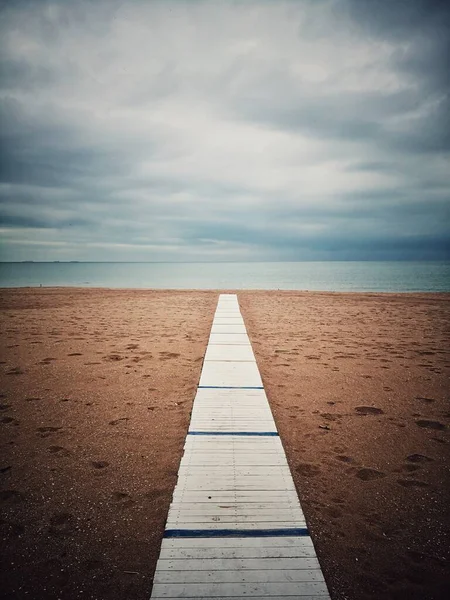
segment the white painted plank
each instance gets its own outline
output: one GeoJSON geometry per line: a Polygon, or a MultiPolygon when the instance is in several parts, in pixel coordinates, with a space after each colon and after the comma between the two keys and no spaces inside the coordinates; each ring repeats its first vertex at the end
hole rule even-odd
{"type": "Polygon", "coordinates": [[[225,437],[209,436],[187,436],[184,446],[193,448],[202,446],[207,447],[233,447],[237,449],[241,448],[245,450],[251,448],[259,448],[262,450],[265,448],[277,450],[282,447],[281,441],[279,436],[229,436],[225,437]]]}
{"type": "Polygon", "coordinates": [[[278,436],[219,436],[215,435],[207,436],[208,435],[200,436],[188,435],[185,445],[185,454],[190,453],[212,451],[215,453],[232,452],[237,453],[262,452],[279,454],[282,447],[278,436]]]}
{"type": "Polygon", "coordinates": [[[247,514],[247,511],[251,510],[255,511],[288,510],[294,507],[300,508],[300,503],[284,502],[275,504],[264,502],[254,503],[236,502],[233,501],[229,502],[207,502],[200,503],[192,502],[171,502],[170,509],[205,513],[206,514],[215,514],[216,511],[225,510],[229,509],[238,513],[236,514],[242,513],[247,514]]]}
{"type": "Polygon", "coordinates": [[[261,560],[259,568],[251,569],[209,570],[195,570],[189,571],[185,570],[177,571],[171,570],[163,571],[159,571],[155,577],[154,583],[212,583],[216,584],[231,583],[270,583],[293,582],[323,582],[323,577],[320,569],[286,569],[280,560],[280,568],[267,570],[264,563],[267,561],[261,560]]]}
{"type": "Polygon", "coordinates": [[[300,505],[279,507],[273,504],[272,508],[258,508],[255,504],[251,504],[244,506],[241,504],[239,508],[229,505],[220,505],[217,507],[202,506],[183,508],[183,503],[177,503],[171,505],[169,509],[169,519],[184,519],[193,521],[217,519],[224,521],[231,521],[236,518],[236,522],[242,521],[251,521],[254,516],[254,520],[277,521],[287,521],[288,519],[305,521],[300,505]]]}
{"type": "Polygon", "coordinates": [[[278,490],[247,490],[243,491],[229,490],[211,490],[193,491],[180,489],[174,493],[173,502],[190,502],[194,501],[201,502],[207,502],[212,501],[220,503],[230,501],[230,499],[236,499],[236,502],[256,502],[275,503],[288,500],[295,501],[297,494],[295,490],[284,490],[281,492],[278,490]]]}
{"type": "Polygon", "coordinates": [[[169,512],[166,523],[167,528],[173,530],[177,529],[210,531],[213,530],[228,530],[232,531],[239,530],[257,529],[266,530],[277,530],[284,529],[288,530],[297,529],[306,529],[306,521],[301,510],[296,517],[295,511],[275,512],[271,514],[265,514],[258,512],[246,514],[238,514],[231,512],[214,515],[203,514],[193,514],[189,511],[184,512],[172,511],[169,512]]]}
{"type": "Polygon", "coordinates": [[[202,515],[190,516],[188,512],[180,515],[172,512],[169,515],[166,522],[166,527],[170,529],[205,530],[209,531],[219,529],[235,530],[260,529],[273,529],[306,528],[306,522],[304,517],[295,519],[290,513],[277,515],[276,513],[269,515],[258,514],[258,513],[246,515],[233,515],[235,514],[217,516],[207,515],[202,515]]]}
{"type": "Polygon", "coordinates": [[[198,490],[221,491],[230,490],[242,491],[247,490],[258,490],[262,491],[267,490],[279,491],[290,490],[295,490],[294,484],[288,480],[283,478],[273,478],[269,481],[267,478],[255,477],[239,477],[233,478],[229,477],[225,478],[199,477],[195,476],[189,477],[180,476],[178,480],[178,485],[186,491],[191,490],[193,491],[198,490]]]}
{"type": "Polygon", "coordinates": [[[237,449],[241,448],[243,449],[255,448],[265,449],[263,448],[273,449],[277,449],[277,447],[282,447],[279,437],[275,435],[271,436],[214,436],[196,436],[188,435],[185,444],[188,447],[200,447],[202,444],[205,448],[222,447],[233,447],[237,449]]]}
{"type": "Polygon", "coordinates": [[[288,465],[264,466],[220,466],[206,465],[208,466],[181,465],[179,470],[178,477],[187,477],[192,476],[197,477],[226,479],[231,478],[237,479],[251,477],[260,477],[261,479],[279,477],[290,479],[290,471],[288,465]]]}
{"type": "Polygon", "coordinates": [[[185,444],[185,451],[190,451],[214,449],[215,452],[220,452],[224,450],[229,450],[237,452],[262,451],[278,452],[282,446],[279,437],[275,435],[271,436],[217,436],[200,436],[188,435],[185,444]]]}
{"type": "Polygon", "coordinates": [[[211,332],[209,339],[209,345],[218,344],[238,344],[249,345],[250,341],[246,332],[231,333],[229,332],[211,332]]]}
{"type": "Polygon", "coordinates": [[[205,355],[205,361],[224,361],[251,361],[255,362],[255,357],[252,348],[250,344],[242,345],[244,344],[235,344],[233,345],[229,344],[223,345],[216,344],[214,345],[209,345],[205,355]]]}
{"type": "Polygon", "coordinates": [[[225,402],[229,404],[238,404],[242,402],[254,402],[259,401],[264,402],[268,406],[267,398],[264,389],[225,389],[227,390],[219,389],[203,389],[199,388],[195,397],[194,406],[197,401],[208,400],[212,403],[213,401],[220,405],[220,402],[225,402]]]}
{"type": "MultiPolygon", "coordinates": [[[[265,538],[261,537],[229,538],[164,538],[162,542],[162,551],[174,549],[189,548],[197,549],[202,548],[219,548],[226,552],[249,548],[251,552],[260,550],[263,554],[267,548],[271,552],[276,548],[296,548],[300,553],[292,556],[299,556],[310,557],[314,551],[313,543],[309,536],[295,536],[285,537],[273,536],[265,538]]],[[[265,554],[249,555],[243,553],[242,557],[255,557],[266,556],[265,554]]]]}
{"type": "Polygon", "coordinates": [[[183,502],[178,501],[173,503],[169,506],[171,511],[182,511],[193,514],[250,514],[251,511],[254,514],[270,514],[274,513],[278,514],[290,512],[292,514],[303,514],[301,510],[300,503],[286,502],[281,503],[261,502],[257,503],[233,502],[211,502],[207,503],[183,502]]]}
{"type": "Polygon", "coordinates": [[[248,453],[246,454],[215,454],[211,456],[207,460],[203,458],[201,453],[197,453],[195,454],[185,455],[182,460],[182,465],[201,466],[227,466],[231,465],[242,466],[254,466],[259,465],[272,466],[281,465],[279,466],[287,465],[286,459],[281,455],[271,453],[262,455],[258,457],[248,453]]]}
{"type": "Polygon", "coordinates": [[[276,595],[281,596],[291,596],[300,597],[303,595],[326,594],[327,590],[324,582],[302,582],[300,587],[296,582],[264,583],[217,583],[213,582],[204,584],[154,584],[152,598],[199,598],[236,597],[238,598],[260,596],[265,597],[276,595]]]}
{"type": "Polygon", "coordinates": [[[262,387],[262,381],[256,363],[248,362],[205,362],[203,367],[199,385],[204,386],[256,387],[262,387]]]}
{"type": "Polygon", "coordinates": [[[244,325],[244,322],[242,316],[237,314],[234,316],[228,316],[216,315],[214,319],[214,324],[217,325],[229,324],[233,325],[236,324],[240,324],[244,325]]]}
{"type": "MultiPolygon", "coordinates": [[[[171,548],[161,549],[158,570],[230,570],[234,565],[242,570],[261,568],[261,562],[264,561],[264,569],[290,569],[294,568],[300,570],[319,568],[319,564],[313,547],[298,548],[294,546],[290,547],[270,547],[265,546],[255,547],[219,547],[200,546],[196,548],[171,548]],[[230,560],[239,561],[233,564],[230,560]]],[[[271,541],[265,538],[266,543],[271,541]]]]}
{"type": "MultiPolygon", "coordinates": [[[[229,324],[213,324],[211,331],[211,334],[246,334],[246,329],[244,324],[237,324],[233,325],[229,324]]],[[[250,343],[247,335],[247,343],[250,343]]]]}

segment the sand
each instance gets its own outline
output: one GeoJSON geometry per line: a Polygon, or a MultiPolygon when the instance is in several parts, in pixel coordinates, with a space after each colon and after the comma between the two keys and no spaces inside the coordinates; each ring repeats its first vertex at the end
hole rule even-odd
{"type": "MultiPolygon", "coordinates": [[[[217,297],[217,292],[54,289],[1,290],[0,294],[2,341],[0,363],[2,387],[0,418],[1,446],[0,471],[2,598],[147,600],[168,510],[217,297]]],[[[241,292],[239,298],[265,386],[333,599],[441,599],[449,592],[448,550],[449,492],[449,296],[264,292],[241,292]]]]}
{"type": "Polygon", "coordinates": [[[449,544],[450,504],[449,451],[450,295],[398,295],[307,293],[248,293],[240,295],[241,306],[273,412],[327,581],[336,599],[437,599],[450,597],[449,544]]]}
{"type": "Polygon", "coordinates": [[[147,599],[190,417],[190,413],[217,297],[215,293],[181,293],[55,289],[52,290],[1,291],[3,344],[2,349],[1,474],[2,533],[6,540],[0,587],[10,599],[147,599]]]}

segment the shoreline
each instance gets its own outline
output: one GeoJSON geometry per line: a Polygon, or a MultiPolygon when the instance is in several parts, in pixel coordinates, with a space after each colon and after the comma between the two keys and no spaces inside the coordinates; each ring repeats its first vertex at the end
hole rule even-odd
{"type": "Polygon", "coordinates": [[[177,472],[218,293],[237,293],[268,397],[333,599],[372,600],[379,597],[440,600],[449,593],[445,530],[449,502],[448,464],[449,315],[448,292],[347,292],[267,290],[162,290],[110,288],[46,287],[40,288],[1,288],[0,297],[3,338],[1,364],[3,390],[0,413],[2,438],[1,501],[5,516],[0,527],[5,547],[2,588],[13,597],[25,597],[25,590],[46,597],[117,599],[125,597],[148,599],[163,528],[177,472]]]}
{"type": "Polygon", "coordinates": [[[4,292],[37,291],[57,291],[100,292],[105,291],[118,293],[121,292],[133,292],[180,293],[204,293],[227,294],[258,294],[262,293],[273,294],[297,294],[302,295],[306,294],[329,295],[349,295],[353,296],[358,295],[374,295],[389,296],[398,295],[403,296],[407,295],[418,296],[437,296],[441,295],[450,297],[450,291],[361,291],[317,290],[278,289],[248,288],[169,288],[131,287],[127,288],[121,287],[94,287],[72,286],[69,285],[65,286],[32,286],[10,287],[0,287],[0,293],[4,292]]]}

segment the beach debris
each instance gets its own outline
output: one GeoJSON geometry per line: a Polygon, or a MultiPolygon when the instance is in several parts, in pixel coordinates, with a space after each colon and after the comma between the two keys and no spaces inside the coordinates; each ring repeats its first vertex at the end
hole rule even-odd
{"type": "Polygon", "coordinates": [[[327,425],[319,425],[319,428],[326,430],[331,430],[331,427],[327,425]]]}

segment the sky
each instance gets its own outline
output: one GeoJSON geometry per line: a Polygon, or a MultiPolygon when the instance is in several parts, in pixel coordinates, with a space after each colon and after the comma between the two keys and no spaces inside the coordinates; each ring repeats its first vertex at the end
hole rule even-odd
{"type": "Polygon", "coordinates": [[[183,261],[422,260],[450,259],[450,10],[448,3],[429,0],[240,0],[131,0],[23,1],[0,2],[0,260],[183,261]]]}

